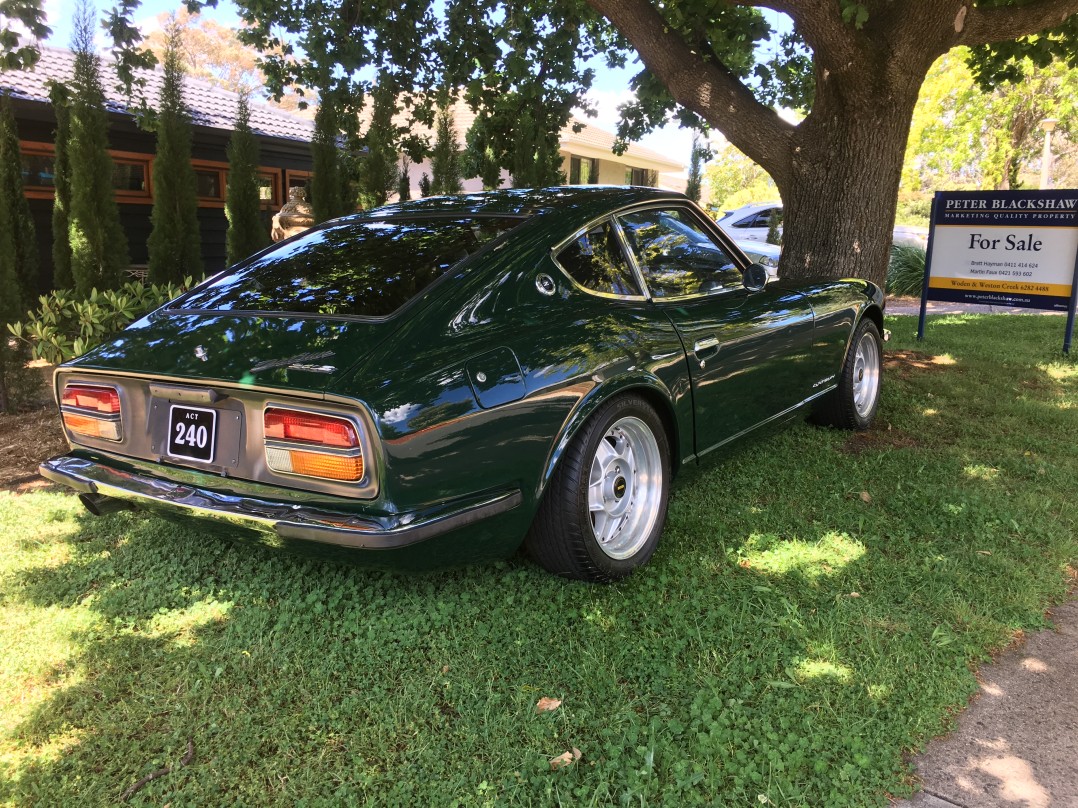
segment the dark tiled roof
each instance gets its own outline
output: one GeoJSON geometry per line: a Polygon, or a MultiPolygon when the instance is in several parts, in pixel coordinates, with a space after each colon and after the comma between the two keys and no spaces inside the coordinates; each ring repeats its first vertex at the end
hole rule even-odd
{"type": "MultiPolygon", "coordinates": [[[[48,80],[70,81],[74,71],[74,54],[69,50],[42,46],[40,60],[31,71],[0,71],[0,88],[16,97],[48,103],[48,80]]],[[[184,96],[196,125],[232,131],[238,100],[235,93],[216,87],[205,81],[187,77],[184,86],[184,96]]],[[[313,132],[313,122],[260,103],[251,103],[251,128],[257,135],[310,142],[313,132]]],[[[110,59],[102,57],[102,70],[107,106],[111,112],[125,113],[129,105],[121,92],[116,89],[117,80],[110,59]]],[[[155,105],[163,80],[163,72],[159,66],[156,70],[143,72],[146,82],[144,93],[151,106],[155,105]]]]}

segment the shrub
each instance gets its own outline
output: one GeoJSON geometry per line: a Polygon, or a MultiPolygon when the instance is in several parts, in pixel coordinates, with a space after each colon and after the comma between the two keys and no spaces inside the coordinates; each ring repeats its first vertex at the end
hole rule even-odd
{"type": "Polygon", "coordinates": [[[766,237],[766,242],[773,245],[781,246],[782,242],[782,209],[773,209],[770,215],[768,225],[768,231],[766,237]]]}
{"type": "Polygon", "coordinates": [[[80,300],[72,290],[59,290],[39,298],[40,307],[27,313],[27,320],[9,325],[8,329],[15,338],[29,346],[33,359],[42,359],[54,364],[72,359],[101,343],[133,321],[179,295],[195,283],[189,276],[180,284],[144,284],[136,281],[127,283],[118,290],[98,291],[95,287],[86,299],[80,300]]]}
{"type": "Polygon", "coordinates": [[[897,244],[892,247],[887,279],[887,290],[890,294],[904,296],[918,296],[922,294],[926,255],[925,250],[917,246],[905,244],[897,244]]]}

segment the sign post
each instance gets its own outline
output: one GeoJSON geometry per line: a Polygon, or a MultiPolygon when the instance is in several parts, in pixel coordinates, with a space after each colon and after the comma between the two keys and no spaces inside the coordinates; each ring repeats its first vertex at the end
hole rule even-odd
{"type": "Polygon", "coordinates": [[[985,304],[1069,312],[1063,350],[1068,353],[1073,332],[1078,289],[1078,190],[1056,190],[987,192],[965,191],[936,192],[933,202],[918,337],[923,339],[928,300],[985,304]]]}

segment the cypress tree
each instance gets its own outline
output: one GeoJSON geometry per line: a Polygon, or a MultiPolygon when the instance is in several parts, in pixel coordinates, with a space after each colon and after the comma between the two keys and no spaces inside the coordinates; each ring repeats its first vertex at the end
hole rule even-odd
{"type": "Polygon", "coordinates": [[[490,140],[488,125],[482,117],[477,117],[465,136],[466,148],[462,158],[462,174],[471,177],[478,176],[482,181],[484,190],[495,190],[502,184],[501,166],[490,140]]]}
{"type": "Polygon", "coordinates": [[[183,97],[182,30],[173,18],[166,31],[166,43],[164,55],[164,76],[158,104],[157,129],[157,147],[153,170],[154,203],[151,216],[152,228],[147,244],[149,257],[148,275],[154,283],[180,282],[187,276],[200,276],[202,272],[201,243],[197,210],[197,190],[195,174],[191,162],[191,128],[190,115],[183,97]]]}
{"type": "Polygon", "coordinates": [[[560,144],[559,133],[544,133],[530,112],[526,109],[520,116],[518,124],[515,128],[516,138],[512,153],[512,166],[513,188],[538,188],[561,184],[565,178],[561,168],[560,144]]]}
{"type": "Polygon", "coordinates": [[[0,411],[8,411],[14,402],[16,379],[26,359],[24,351],[9,345],[7,325],[21,319],[37,285],[38,258],[36,235],[28,204],[23,191],[21,151],[9,97],[0,95],[0,411]]]}
{"type": "Polygon", "coordinates": [[[418,187],[421,198],[427,197],[432,194],[431,180],[429,176],[426,172],[423,172],[418,183],[418,187]]]}
{"type": "Polygon", "coordinates": [[[398,184],[398,202],[409,202],[411,198],[410,173],[411,160],[407,154],[403,154],[401,160],[398,184]]]}
{"type": "Polygon", "coordinates": [[[71,199],[70,132],[70,90],[64,85],[53,81],[49,94],[57,122],[54,151],[54,201],[52,215],[52,251],[53,273],[52,287],[56,289],[67,289],[74,286],[71,264],[72,259],[69,226],[71,199]]]}
{"type": "Polygon", "coordinates": [[[386,83],[381,83],[372,90],[373,105],[371,119],[365,138],[366,153],[360,164],[360,203],[366,208],[384,205],[392,192],[399,189],[400,173],[397,165],[398,153],[398,140],[393,118],[397,111],[396,97],[391,87],[386,83]]]}
{"type": "Polygon", "coordinates": [[[695,131],[693,135],[687,184],[685,193],[693,202],[700,202],[702,185],[703,162],[706,150],[700,146],[698,136],[695,131]]]}
{"type": "MultiPolygon", "coordinates": [[[[10,99],[5,95],[0,98],[0,261],[11,265],[10,275],[5,271],[5,284],[0,290],[3,295],[12,294],[20,307],[32,299],[38,283],[39,259],[35,228],[23,187],[21,150],[10,99]]],[[[6,327],[0,335],[0,339],[6,339],[6,327]]]]}
{"type": "Polygon", "coordinates": [[[225,208],[228,225],[226,237],[227,247],[227,263],[231,265],[256,252],[269,243],[268,234],[261,220],[258,178],[259,146],[250,129],[250,110],[248,93],[242,93],[239,97],[236,122],[227,149],[229,172],[225,208]]]}
{"type": "Polygon", "coordinates": [[[129,265],[127,241],[121,226],[114,193],[112,160],[108,152],[107,125],[100,61],[94,50],[94,33],[95,11],[90,4],[82,2],[76,13],[73,47],[75,55],[72,103],[70,113],[70,141],[69,158],[71,195],[68,232],[71,251],[71,269],[77,293],[85,296],[94,288],[115,288],[121,283],[123,270],[129,265]]]}
{"type": "Polygon", "coordinates": [[[458,149],[457,138],[448,97],[445,97],[439,108],[436,121],[436,137],[431,156],[431,192],[436,195],[460,193],[463,189],[461,173],[461,157],[458,149]]]}
{"type": "Polygon", "coordinates": [[[313,168],[311,180],[311,202],[316,222],[320,222],[347,214],[354,206],[347,201],[348,178],[338,141],[341,133],[340,122],[340,112],[331,93],[323,91],[315,118],[315,128],[311,145],[313,168]]]}

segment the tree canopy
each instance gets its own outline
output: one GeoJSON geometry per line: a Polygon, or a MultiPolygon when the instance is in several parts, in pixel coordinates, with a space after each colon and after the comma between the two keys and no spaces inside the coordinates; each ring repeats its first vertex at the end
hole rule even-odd
{"type": "MultiPolygon", "coordinates": [[[[902,190],[913,192],[967,187],[1006,189],[1038,184],[1039,177],[1021,174],[1040,158],[1043,141],[1042,121],[1052,118],[1059,122],[1052,142],[1055,152],[1070,150],[1078,139],[1078,70],[1057,59],[1042,67],[1035,67],[1027,56],[1015,63],[1028,78],[1020,82],[1005,81],[986,90],[977,84],[968,50],[960,48],[940,58],[929,73],[914,112],[903,173],[902,190]]],[[[1057,177],[1068,166],[1057,165],[1057,177]]]]}
{"type": "MultiPolygon", "coordinates": [[[[239,36],[266,54],[262,66],[269,89],[279,92],[291,85],[326,88],[340,101],[344,122],[350,122],[373,82],[392,78],[410,112],[431,126],[433,88],[456,86],[484,120],[485,143],[511,171],[551,162],[550,143],[591,85],[593,58],[621,64],[635,51],[645,68],[633,79],[638,101],[625,108],[619,135],[632,139],[671,116],[694,126],[719,128],[733,145],[767,170],[776,183],[786,206],[782,274],[795,277],[857,275],[883,282],[907,136],[920,85],[936,58],[958,46],[968,46],[975,76],[985,87],[1022,77],[1028,64],[1040,69],[1056,56],[1078,66],[1078,0],[670,0],[387,0],[237,0],[245,26],[239,36]],[[794,124],[777,114],[777,106],[803,110],[803,120],[794,124]],[[534,160],[509,150],[523,142],[534,150],[534,160]]],[[[557,174],[544,168],[533,175],[541,181],[557,174]]],[[[191,0],[189,6],[212,5],[215,0],[191,0]]]]}

